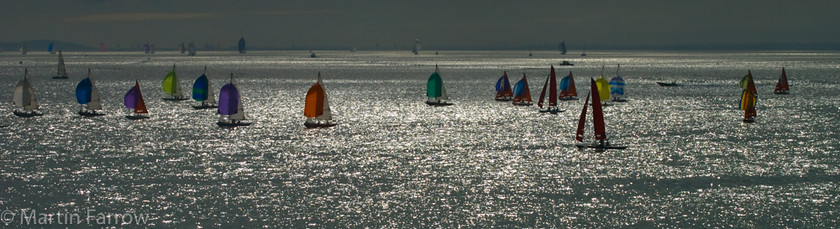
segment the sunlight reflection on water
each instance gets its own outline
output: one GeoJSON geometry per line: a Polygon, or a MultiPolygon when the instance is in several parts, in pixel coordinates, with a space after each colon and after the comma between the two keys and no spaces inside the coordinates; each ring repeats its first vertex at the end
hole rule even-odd
{"type": "MultiPolygon", "coordinates": [[[[193,58],[164,52],[154,55],[127,53],[92,54],[66,53],[71,81],[51,80],[56,56],[0,54],[0,80],[9,93],[28,67],[44,116],[25,120],[12,116],[9,101],[0,104],[4,113],[0,154],[0,177],[5,194],[0,197],[0,206],[9,209],[31,208],[47,212],[95,208],[99,211],[125,212],[129,209],[152,213],[154,226],[328,227],[332,226],[411,227],[499,226],[528,227],[611,227],[620,226],[735,227],[837,226],[838,166],[837,134],[840,100],[834,96],[840,85],[832,80],[840,71],[835,63],[838,53],[590,52],[588,58],[560,56],[554,52],[535,52],[535,58],[515,51],[477,52],[443,52],[437,56],[392,52],[319,52],[319,58],[308,58],[307,52],[285,51],[237,55],[210,52],[193,58]],[[565,112],[556,115],[538,114],[536,106],[516,107],[493,100],[493,84],[505,70],[514,82],[527,73],[535,100],[550,66],[564,60],[576,63],[573,67],[557,66],[559,78],[573,71],[580,95],[589,92],[588,78],[598,76],[606,64],[605,78],[614,75],[615,64],[621,64],[629,101],[604,108],[609,137],[613,143],[629,145],[628,150],[597,152],[573,148],[574,131],[583,100],[560,102],[565,112]],[[174,63],[186,92],[205,65],[216,92],[233,71],[252,126],[232,129],[217,128],[214,110],[194,110],[185,102],[163,102],[159,84],[174,63]],[[320,70],[338,127],[308,130],[303,127],[303,97],[320,70]],[[72,91],[88,67],[92,69],[108,115],[95,118],[78,118],[72,91]],[[741,124],[742,112],[736,108],[740,91],[737,81],[751,69],[759,90],[758,123],[741,124]],[[120,101],[135,79],[139,79],[152,119],[127,121],[120,101]],[[424,104],[425,82],[437,63],[455,106],[431,107],[424,104]],[[786,67],[793,91],[789,96],[771,94],[782,65],[786,67]],[[675,80],[685,86],[672,88],[659,87],[655,82],[675,80]]],[[[587,137],[594,133],[588,122],[587,137]]]]}

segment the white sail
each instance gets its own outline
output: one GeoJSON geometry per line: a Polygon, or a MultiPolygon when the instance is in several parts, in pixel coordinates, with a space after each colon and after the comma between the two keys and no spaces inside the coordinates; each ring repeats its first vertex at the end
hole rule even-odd
{"type": "Polygon", "coordinates": [[[62,52],[60,50],[59,52],[59,60],[58,65],[57,76],[63,77],[67,77],[66,67],[65,64],[62,52]]]}
{"type": "Polygon", "coordinates": [[[25,110],[30,111],[34,110],[38,108],[38,104],[34,94],[34,91],[29,80],[28,71],[29,70],[25,70],[25,74],[24,79],[19,81],[15,89],[13,97],[13,102],[16,107],[21,107],[25,110]]]}
{"type": "MultiPolygon", "coordinates": [[[[242,97],[241,93],[237,93],[240,95],[237,99],[237,113],[230,115],[228,118],[232,120],[245,120],[246,118],[241,98],[242,97]]],[[[234,81],[233,74],[231,74],[231,78],[230,82],[235,85],[236,85],[234,81]]]]}
{"type": "Polygon", "coordinates": [[[211,104],[216,104],[215,94],[213,90],[213,87],[211,82],[208,77],[208,90],[207,99],[202,102],[206,103],[211,104]]]}
{"type": "MultiPolygon", "coordinates": [[[[439,98],[438,96],[438,101],[444,101],[448,100],[448,95],[446,91],[444,82],[441,79],[441,94],[439,98]]],[[[440,76],[440,74],[438,66],[437,64],[435,67],[435,72],[437,72],[440,76]]]]}
{"type": "Polygon", "coordinates": [[[87,105],[87,109],[92,110],[98,110],[102,109],[102,106],[98,90],[93,79],[92,78],[92,74],[89,68],[89,72],[88,77],[90,79],[91,87],[91,95],[90,100],[87,105]]]}
{"type": "Polygon", "coordinates": [[[328,101],[328,97],[326,93],[326,89],[320,78],[320,71],[319,73],[318,84],[321,85],[321,86],[324,91],[323,112],[322,114],[316,117],[315,118],[315,119],[322,120],[332,120],[331,110],[330,109],[328,101]]]}

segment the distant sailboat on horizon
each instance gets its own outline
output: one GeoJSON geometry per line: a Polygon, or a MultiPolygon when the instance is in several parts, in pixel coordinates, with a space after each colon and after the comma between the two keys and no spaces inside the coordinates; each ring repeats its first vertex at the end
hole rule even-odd
{"type": "Polygon", "coordinates": [[[218,106],[215,100],[215,95],[212,90],[212,84],[206,75],[207,68],[205,65],[204,69],[204,73],[194,81],[193,88],[192,98],[196,101],[200,103],[192,105],[193,108],[198,109],[202,109],[217,108],[218,106]]]}
{"type": "Polygon", "coordinates": [[[165,77],[162,83],[162,87],[164,92],[171,97],[166,97],[162,100],[171,101],[176,101],[187,100],[188,98],[184,96],[178,80],[177,75],[175,71],[175,66],[173,63],[173,68],[165,77]]]}
{"type": "Polygon", "coordinates": [[[421,47],[419,39],[415,39],[415,43],[412,49],[412,51],[414,54],[415,55],[419,55],[419,51],[421,50],[421,47]]]}
{"type": "Polygon", "coordinates": [[[147,109],[139,85],[139,81],[135,81],[135,85],[128,91],[124,97],[124,103],[125,107],[131,110],[130,114],[125,116],[126,118],[131,120],[148,119],[149,117],[147,109]]]}
{"type": "Polygon", "coordinates": [[[561,53],[561,55],[563,55],[567,54],[567,51],[564,39],[558,46],[559,46],[558,48],[561,53]]]}
{"type": "Polygon", "coordinates": [[[28,49],[26,45],[26,43],[21,43],[21,45],[19,47],[19,51],[24,55],[28,53],[28,49]]]}
{"type": "Polygon", "coordinates": [[[16,116],[28,118],[28,117],[42,116],[44,114],[38,111],[39,105],[36,99],[34,89],[33,91],[32,85],[29,79],[28,70],[29,69],[25,69],[24,78],[18,82],[14,90],[13,99],[13,104],[15,108],[13,112],[16,116]]]}
{"type": "Polygon", "coordinates": [[[187,48],[188,56],[195,56],[196,54],[196,49],[195,44],[194,42],[190,42],[187,48]]]}
{"type": "Polygon", "coordinates": [[[91,69],[88,69],[88,76],[77,84],[76,91],[76,95],[77,101],[81,106],[78,112],[79,115],[89,117],[106,115],[100,111],[102,106],[98,90],[93,80],[92,75],[91,69]]]}
{"type": "Polygon", "coordinates": [[[338,125],[332,121],[332,117],[331,110],[329,106],[328,97],[323,86],[323,82],[321,80],[321,75],[319,71],[316,83],[311,86],[305,97],[304,115],[307,118],[303,125],[308,128],[323,128],[338,125]]]}
{"type": "Polygon", "coordinates": [[[495,88],[497,93],[496,92],[495,100],[498,101],[511,101],[513,96],[513,92],[506,71],[505,71],[503,75],[497,81],[495,88]]]}
{"type": "Polygon", "coordinates": [[[448,102],[449,97],[448,97],[444,83],[440,75],[438,66],[435,64],[435,70],[430,76],[427,82],[427,99],[426,104],[433,106],[446,106],[453,105],[453,103],[448,102]]]}
{"type": "Polygon", "coordinates": [[[611,145],[607,139],[606,134],[606,130],[600,98],[599,87],[594,79],[590,78],[590,92],[583,106],[575,136],[575,140],[580,143],[574,145],[579,148],[593,148],[597,150],[616,149],[623,149],[628,148],[625,146],[611,145]],[[586,115],[589,101],[591,96],[593,111],[592,110],[595,143],[589,144],[583,144],[586,115]]]}
{"type": "Polygon", "coordinates": [[[220,116],[219,120],[217,121],[217,125],[221,127],[228,127],[247,126],[251,124],[246,118],[239,91],[235,85],[233,73],[231,73],[230,82],[224,85],[220,90],[218,98],[219,98],[219,103],[217,111],[220,116]]]}
{"type": "Polygon", "coordinates": [[[239,41],[238,42],[238,50],[240,54],[242,54],[246,53],[246,42],[244,38],[245,37],[241,37],[239,41]]]}
{"type": "Polygon", "coordinates": [[[59,50],[58,61],[57,73],[56,76],[51,77],[54,79],[67,79],[69,78],[67,74],[65,63],[61,50],[59,50]]]}
{"type": "Polygon", "coordinates": [[[49,44],[47,49],[48,49],[49,54],[55,54],[54,43],[51,43],[49,44]]]}

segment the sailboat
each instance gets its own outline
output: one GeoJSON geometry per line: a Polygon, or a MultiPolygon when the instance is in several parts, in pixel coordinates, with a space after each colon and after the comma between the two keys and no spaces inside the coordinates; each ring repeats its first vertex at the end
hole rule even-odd
{"type": "Polygon", "coordinates": [[[184,43],[185,42],[181,42],[178,46],[176,50],[182,54],[184,54],[186,51],[186,47],[184,43]]]}
{"type": "Polygon", "coordinates": [[[230,82],[222,87],[220,90],[219,99],[218,112],[221,116],[216,125],[223,127],[228,127],[247,126],[252,123],[245,121],[246,119],[239,91],[238,90],[234,83],[233,74],[232,72],[231,75],[230,82]]]}
{"type": "Polygon", "coordinates": [[[597,80],[595,80],[599,94],[600,101],[602,102],[602,106],[607,106],[609,105],[605,102],[610,99],[610,94],[611,92],[609,83],[604,77],[603,79],[604,67],[603,65],[602,68],[601,74],[597,80]]]}
{"type": "Polygon", "coordinates": [[[246,43],[244,37],[241,37],[238,43],[238,50],[240,54],[242,54],[246,53],[246,43]]]}
{"type": "Polygon", "coordinates": [[[57,75],[52,77],[54,79],[67,79],[69,78],[67,74],[66,69],[65,62],[60,49],[59,51],[59,58],[58,62],[57,75]]]}
{"type": "Polygon", "coordinates": [[[27,44],[23,43],[19,46],[19,52],[20,50],[21,54],[27,54],[28,50],[26,45],[27,44]]]}
{"type": "Polygon", "coordinates": [[[104,52],[105,51],[107,50],[107,47],[105,43],[103,42],[102,41],[99,45],[99,50],[104,52]]]}
{"type": "Polygon", "coordinates": [[[319,71],[317,82],[311,86],[306,95],[305,102],[304,114],[307,118],[303,125],[309,128],[322,128],[337,125],[336,123],[332,122],[332,116],[328,101],[328,97],[323,86],[320,73],[319,71]]]}
{"type": "Polygon", "coordinates": [[[28,70],[29,69],[25,69],[24,79],[20,80],[15,88],[13,96],[13,104],[16,109],[12,112],[17,116],[22,117],[32,117],[44,115],[38,111],[39,106],[35,96],[35,94],[29,79],[28,70]]]}
{"type": "Polygon", "coordinates": [[[567,51],[564,39],[559,45],[559,50],[561,53],[561,55],[563,55],[567,54],[567,51]]]}
{"type": "Polygon", "coordinates": [[[540,108],[539,112],[550,112],[551,114],[555,114],[559,112],[563,112],[564,110],[559,109],[557,101],[558,98],[556,88],[556,73],[552,64],[549,77],[546,80],[539,99],[538,104],[540,108]],[[547,97],[548,104],[543,103],[547,97]],[[548,91],[548,95],[546,97],[546,91],[548,91]]]}
{"type": "Polygon", "coordinates": [[[98,90],[92,78],[92,74],[90,69],[88,69],[88,77],[84,79],[79,82],[76,88],[76,94],[77,102],[82,106],[78,112],[79,115],[88,117],[106,115],[98,111],[102,109],[101,101],[98,90]]]}
{"type": "Polygon", "coordinates": [[[586,51],[586,44],[584,44],[584,51],[579,55],[583,57],[587,56],[586,51]]]}
{"type": "Polygon", "coordinates": [[[194,42],[190,42],[187,48],[188,56],[195,56],[196,54],[196,48],[194,42]]]}
{"type": "Polygon", "coordinates": [[[143,47],[144,53],[149,54],[150,52],[150,46],[148,42],[147,40],[147,42],[143,44],[143,47]]]}
{"type": "Polygon", "coordinates": [[[532,105],[531,95],[528,84],[527,79],[524,73],[522,79],[515,84],[514,91],[513,105],[520,106],[528,106],[532,105]]]}
{"type": "Polygon", "coordinates": [[[577,142],[576,147],[581,148],[593,148],[597,150],[614,149],[623,149],[627,148],[626,146],[612,145],[607,141],[605,124],[601,105],[599,88],[595,80],[590,78],[590,85],[591,89],[583,107],[579,120],[575,138],[577,142]],[[583,144],[585,122],[588,105],[591,96],[592,97],[594,136],[596,142],[591,144],[583,144]]]}
{"type": "Polygon", "coordinates": [[[47,48],[49,53],[51,54],[55,54],[54,43],[50,43],[48,46],[48,48],[47,48]]]}
{"type": "Polygon", "coordinates": [[[747,123],[751,123],[755,121],[756,113],[755,107],[757,99],[757,91],[753,80],[750,72],[748,69],[748,74],[743,77],[739,84],[743,90],[739,107],[742,110],[744,110],[744,115],[743,122],[747,123]]]}
{"type": "Polygon", "coordinates": [[[155,52],[155,45],[152,43],[153,44],[149,44],[149,52],[150,54],[154,54],[155,52]]]}
{"type": "Polygon", "coordinates": [[[419,51],[421,50],[421,47],[419,39],[415,39],[415,43],[412,49],[412,51],[414,54],[415,55],[419,55],[419,51]]]}
{"type": "Polygon", "coordinates": [[[570,70],[569,75],[568,75],[562,78],[560,82],[560,92],[559,99],[562,100],[579,100],[576,89],[575,84],[575,83],[572,72],[570,70]]]}
{"type": "Polygon", "coordinates": [[[448,102],[448,96],[442,79],[440,76],[438,67],[436,64],[435,68],[435,72],[431,74],[428,80],[427,85],[427,99],[426,104],[434,106],[448,106],[454,104],[448,102]]]}
{"type": "Polygon", "coordinates": [[[511,101],[513,96],[513,94],[509,80],[506,71],[505,71],[503,75],[497,81],[496,85],[496,89],[497,95],[496,93],[495,100],[498,101],[511,101]]]}
{"type": "Polygon", "coordinates": [[[789,94],[789,87],[786,74],[784,67],[777,83],[774,92],[776,94],[789,94]]]}
{"type": "Polygon", "coordinates": [[[176,101],[187,100],[188,98],[183,95],[177,76],[175,72],[175,66],[173,63],[173,69],[165,77],[163,81],[162,87],[165,93],[172,97],[163,98],[163,100],[172,101],[176,101]]]}
{"type": "Polygon", "coordinates": [[[218,106],[215,100],[215,96],[212,90],[212,85],[207,76],[206,75],[206,71],[207,69],[205,65],[204,72],[201,76],[196,79],[193,85],[193,94],[192,96],[194,100],[201,103],[192,105],[193,108],[198,109],[202,109],[217,108],[218,106]]]}
{"type": "Polygon", "coordinates": [[[124,116],[127,118],[132,120],[145,119],[149,118],[148,112],[145,104],[143,98],[138,81],[135,81],[135,86],[128,91],[124,97],[124,103],[125,107],[132,110],[131,114],[124,116]]]}
{"type": "Polygon", "coordinates": [[[618,65],[616,72],[616,76],[611,79],[609,83],[610,87],[610,92],[612,99],[613,102],[625,102],[628,101],[620,96],[624,96],[624,92],[625,82],[619,73],[620,65],[618,65]]]}

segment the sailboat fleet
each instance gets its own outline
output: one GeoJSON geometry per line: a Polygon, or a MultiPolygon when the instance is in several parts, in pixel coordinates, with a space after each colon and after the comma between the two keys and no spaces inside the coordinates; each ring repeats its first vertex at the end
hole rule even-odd
{"type": "MultiPolygon", "coordinates": [[[[590,78],[590,89],[581,112],[575,137],[576,147],[600,150],[611,149],[623,149],[627,146],[612,145],[607,138],[603,107],[607,105],[607,101],[626,102],[625,95],[626,83],[622,76],[618,65],[614,76],[608,82],[604,77],[604,65],[599,78],[590,78]],[[592,143],[584,143],[588,106],[592,107],[592,119],[594,135],[592,143]]],[[[196,109],[207,109],[216,108],[219,118],[217,125],[224,127],[248,126],[252,123],[247,119],[240,91],[235,82],[233,73],[231,73],[229,82],[221,87],[218,96],[213,92],[213,87],[205,66],[204,71],[193,83],[192,98],[196,102],[191,106],[196,109]]],[[[555,114],[565,111],[559,107],[559,101],[579,100],[574,78],[571,71],[557,83],[555,68],[551,66],[537,102],[540,112],[555,114]]],[[[319,71],[315,84],[310,87],[305,96],[304,113],[306,119],[303,124],[307,128],[321,128],[335,126],[326,90],[319,71]]],[[[81,116],[92,117],[105,115],[99,93],[91,69],[88,69],[88,75],[78,83],[75,89],[76,99],[80,107],[77,113],[81,116]]],[[[495,101],[512,101],[512,105],[523,106],[532,105],[531,94],[526,74],[512,86],[506,70],[495,84],[495,101]]],[[[27,68],[23,78],[16,85],[13,96],[14,114],[20,117],[42,116],[27,68]]],[[[744,111],[743,122],[752,123],[756,121],[756,110],[757,90],[750,70],[739,83],[742,90],[739,108],[744,111]]],[[[426,104],[433,106],[449,106],[454,104],[450,102],[439,66],[435,65],[435,71],[428,77],[426,91],[426,104]]],[[[138,81],[134,84],[125,95],[123,103],[129,111],[125,117],[133,120],[150,118],[138,81]]],[[[176,73],[176,67],[173,63],[172,70],[163,78],[162,87],[167,96],[162,100],[175,101],[190,99],[184,95],[176,73]]],[[[774,90],[774,94],[788,94],[790,90],[785,69],[783,69],[774,90]]],[[[63,53],[58,49],[58,69],[54,79],[68,79],[63,53]]],[[[244,53],[244,38],[241,38],[239,44],[240,53],[244,53]]],[[[193,53],[194,45],[191,41],[186,51],[193,53]]],[[[144,48],[151,49],[148,44],[144,48]]]]}

